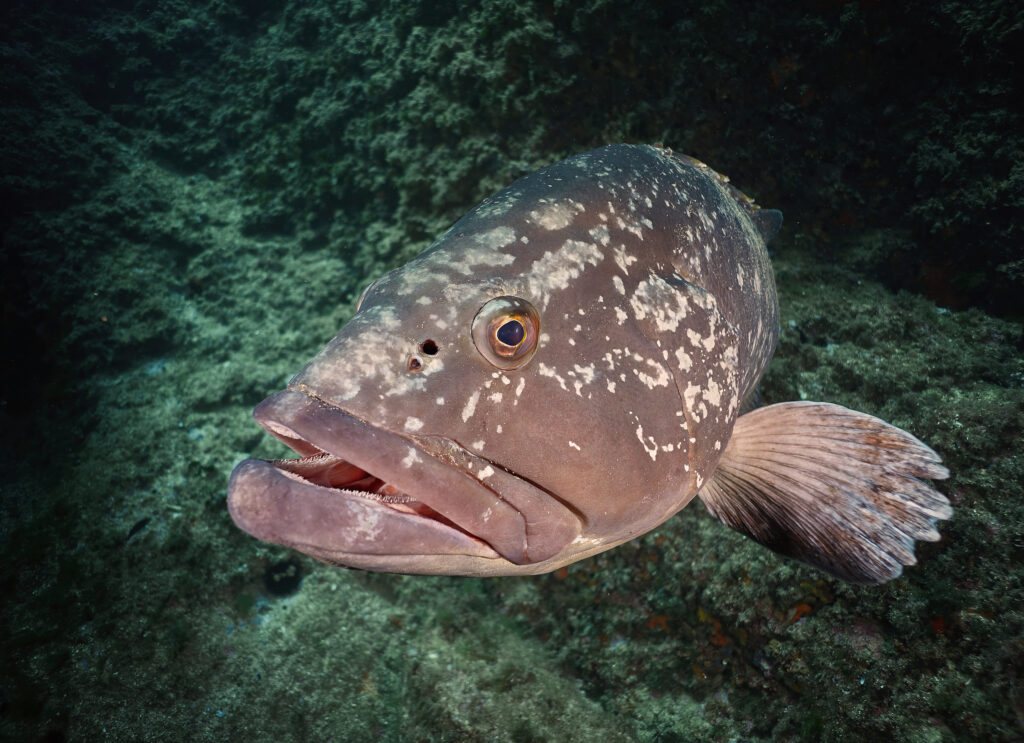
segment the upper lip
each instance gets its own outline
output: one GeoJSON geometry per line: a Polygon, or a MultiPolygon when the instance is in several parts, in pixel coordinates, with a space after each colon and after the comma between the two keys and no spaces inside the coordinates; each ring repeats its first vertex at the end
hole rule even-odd
{"type": "Polygon", "coordinates": [[[407,437],[373,425],[302,390],[288,389],[266,398],[253,412],[258,423],[305,458],[264,463],[250,460],[240,465],[233,476],[229,504],[236,521],[250,532],[272,531],[269,541],[297,543],[311,527],[318,534],[304,537],[305,546],[325,547],[311,542],[325,539],[344,546],[336,552],[393,550],[392,554],[407,554],[408,545],[395,544],[396,534],[367,536],[356,544],[344,531],[359,528],[355,521],[369,514],[384,532],[396,525],[405,533],[412,527],[426,530],[417,536],[417,549],[455,552],[493,558],[502,557],[516,564],[536,562],[555,555],[580,532],[580,522],[575,514],[542,489],[466,451],[454,441],[438,437],[407,437]],[[254,523],[251,506],[244,502],[243,478],[253,481],[259,476],[262,490],[272,487],[275,504],[288,501],[287,513],[298,518],[304,502],[322,514],[318,520],[334,521],[330,528],[308,523],[308,514],[301,514],[302,526],[287,531],[295,537],[287,540],[279,534],[289,517],[272,516],[266,525],[254,523]],[[429,452],[443,454],[443,461],[429,452]]]}

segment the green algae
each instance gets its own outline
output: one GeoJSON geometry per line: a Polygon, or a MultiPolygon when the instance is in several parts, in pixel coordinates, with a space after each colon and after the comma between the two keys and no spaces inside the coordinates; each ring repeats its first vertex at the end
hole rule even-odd
{"type": "Polygon", "coordinates": [[[76,740],[830,740],[1013,740],[1022,736],[1021,658],[1024,630],[1022,457],[1024,346],[1019,323],[986,315],[978,305],[1013,316],[1007,298],[1021,287],[1014,263],[1021,130],[1010,70],[998,58],[1020,35],[1007,3],[943,4],[918,23],[855,3],[813,14],[755,12],[738,28],[733,5],[715,1],[696,14],[596,1],[549,8],[497,1],[462,11],[453,3],[399,4],[382,13],[364,4],[141,3],[131,14],[100,7],[14,6],[1,50],[6,76],[3,146],[5,339],[3,532],[4,648],[2,738],[76,740]],[[699,155],[788,219],[774,256],[784,323],[779,351],[762,384],[763,402],[806,398],[839,402],[902,425],[941,452],[953,475],[941,485],[957,512],[899,581],[874,589],[845,586],[767,552],[716,523],[696,503],[654,533],[553,575],[527,579],[473,580],[369,575],[300,561],[306,576],[294,596],[272,597],[261,580],[268,565],[295,556],[238,532],[223,508],[227,473],[243,457],[287,454],[251,422],[250,408],[289,378],[350,316],[352,301],[365,282],[414,255],[473,203],[533,168],[585,147],[622,139],[656,141],[699,155]],[[947,112],[915,99],[913,64],[901,75],[877,75],[901,48],[930,70],[947,112]],[[968,52],[930,57],[914,35],[968,52]],[[950,312],[898,285],[925,289],[950,312]]]}

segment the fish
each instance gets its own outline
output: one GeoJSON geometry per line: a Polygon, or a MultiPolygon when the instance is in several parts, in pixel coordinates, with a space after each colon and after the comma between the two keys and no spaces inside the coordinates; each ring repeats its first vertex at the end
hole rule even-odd
{"type": "Polygon", "coordinates": [[[237,526],[260,540],[292,548],[329,564],[373,571],[428,575],[501,576],[545,574],[651,532],[697,497],[723,523],[770,549],[853,583],[882,584],[915,563],[915,542],[939,540],[936,523],[953,515],[948,500],[927,481],[949,477],[937,453],[912,435],[871,415],[826,402],[751,403],[780,337],[778,299],[767,245],[783,224],[780,211],[761,208],[713,168],[661,146],[618,144],[593,149],[532,172],[476,206],[416,258],[367,285],[349,322],[289,383],[254,409],[257,423],[295,452],[298,458],[239,462],[230,476],[226,507],[237,526]]]}

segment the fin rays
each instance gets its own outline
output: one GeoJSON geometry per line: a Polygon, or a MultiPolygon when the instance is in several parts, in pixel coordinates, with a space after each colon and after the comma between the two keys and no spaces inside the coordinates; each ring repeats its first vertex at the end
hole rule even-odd
{"type": "Polygon", "coordinates": [[[945,497],[917,477],[941,479],[949,475],[937,454],[913,436],[874,417],[831,404],[796,402],[763,407],[739,418],[716,474],[699,494],[711,512],[724,523],[776,551],[801,560],[855,583],[878,583],[898,576],[904,565],[915,565],[914,540],[938,541],[935,521],[951,517],[952,511],[945,497]]]}

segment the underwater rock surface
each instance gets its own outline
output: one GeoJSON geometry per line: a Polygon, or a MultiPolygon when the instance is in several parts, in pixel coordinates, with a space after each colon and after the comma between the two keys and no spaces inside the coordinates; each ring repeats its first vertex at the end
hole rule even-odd
{"type": "Polygon", "coordinates": [[[1011,741],[1024,737],[1024,492],[1024,337],[1021,330],[1021,89],[1011,72],[1024,27],[1014,3],[840,4],[755,12],[721,1],[689,13],[595,0],[589,3],[322,3],[12,3],[2,13],[3,125],[0,129],[3,312],[2,462],[4,629],[0,738],[22,740],[198,740],[830,740],[1011,741]],[[534,168],[591,147],[617,141],[660,142],[709,162],[764,206],[782,208],[788,220],[772,249],[782,313],[782,340],[761,389],[762,402],[817,398],[867,411],[910,431],[939,451],[953,475],[939,486],[956,508],[940,542],[918,549],[919,565],[882,588],[848,587],[762,550],[692,507],[641,539],[545,577],[509,579],[416,578],[336,570],[237,532],[223,507],[228,472],[242,457],[286,454],[250,420],[250,409],[338,330],[366,281],[411,258],[476,201],[534,168]]]}

